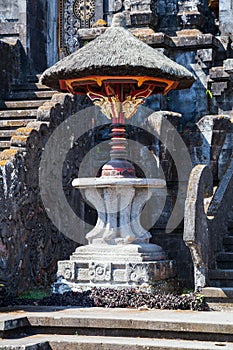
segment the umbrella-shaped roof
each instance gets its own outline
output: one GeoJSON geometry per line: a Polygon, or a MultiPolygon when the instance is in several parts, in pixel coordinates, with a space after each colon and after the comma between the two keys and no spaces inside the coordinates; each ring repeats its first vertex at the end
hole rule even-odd
{"type": "Polygon", "coordinates": [[[125,28],[122,25],[122,14],[118,14],[113,21],[112,26],[106,29],[105,33],[95,39],[72,54],[61,60],[44,72],[41,78],[42,83],[56,90],[61,91],[59,80],[63,80],[79,78],[90,76],[144,76],[160,78],[164,78],[173,81],[178,82],[176,89],[180,89],[189,88],[195,80],[194,76],[185,68],[170,59],[162,53],[143,42],[138,39],[125,28]]]}

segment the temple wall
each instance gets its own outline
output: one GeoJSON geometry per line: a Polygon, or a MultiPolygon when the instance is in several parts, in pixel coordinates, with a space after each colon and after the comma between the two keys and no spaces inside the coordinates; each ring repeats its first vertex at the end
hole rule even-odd
{"type": "Polygon", "coordinates": [[[3,38],[19,38],[26,52],[27,42],[27,20],[26,16],[27,8],[26,0],[17,0],[13,2],[8,2],[1,0],[0,5],[1,12],[0,13],[0,36],[3,38]]]}
{"type": "MultiPolygon", "coordinates": [[[[87,106],[81,101],[62,94],[61,98],[51,103],[48,109],[49,125],[45,125],[47,115],[43,114],[44,121],[34,122],[16,132],[12,141],[13,147],[0,153],[0,281],[6,285],[9,290],[16,294],[34,288],[48,288],[56,279],[57,260],[68,258],[78,245],[77,241],[70,239],[57,229],[59,225],[55,226],[46,211],[41,198],[41,189],[39,183],[39,173],[42,151],[55,128],[73,113],[87,106]]],[[[76,154],[72,158],[73,165],[70,170],[65,170],[66,166],[69,169],[69,160],[65,163],[63,180],[65,192],[75,211],[84,218],[85,205],[81,205],[78,194],[70,192],[70,179],[77,176],[77,161],[82,158],[86,149],[76,146],[76,154]]],[[[69,217],[66,217],[64,209],[65,204],[56,197],[57,217],[63,221],[63,225],[69,229],[69,217]]],[[[50,183],[50,190],[56,181],[56,174],[50,174],[50,178],[46,178],[50,183]]],[[[53,153],[49,161],[55,162],[53,153]]],[[[67,140],[63,139],[61,144],[67,140]]]]}
{"type": "Polygon", "coordinates": [[[9,89],[11,84],[17,81],[23,74],[22,70],[26,64],[26,60],[22,46],[19,40],[12,39],[8,40],[0,40],[0,58],[1,56],[0,65],[0,82],[1,80],[0,89],[0,102],[4,97],[4,96],[9,89]]]}
{"type": "Polygon", "coordinates": [[[50,21],[52,19],[47,19],[47,0],[37,0],[39,1],[28,0],[27,3],[27,52],[29,60],[29,68],[31,74],[37,74],[43,72],[47,67],[47,38],[48,20],[50,21]]]}

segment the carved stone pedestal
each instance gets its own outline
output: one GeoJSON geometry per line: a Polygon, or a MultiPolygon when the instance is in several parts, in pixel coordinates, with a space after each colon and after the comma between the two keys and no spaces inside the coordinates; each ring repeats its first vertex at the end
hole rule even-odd
{"type": "Polygon", "coordinates": [[[152,189],[162,189],[165,185],[165,181],[158,179],[124,178],[116,177],[103,177],[97,178],[77,179],[73,181],[73,186],[84,190],[84,195],[90,204],[94,205],[98,213],[97,223],[93,230],[86,235],[90,245],[77,248],[68,261],[59,261],[58,266],[58,280],[53,287],[53,292],[60,293],[70,290],[86,290],[95,286],[105,288],[127,288],[136,287],[150,289],[156,289],[160,291],[169,291],[176,275],[175,262],[167,259],[166,255],[160,246],[149,243],[150,233],[141,226],[140,215],[145,202],[152,196],[152,189]]]}
{"type": "Polygon", "coordinates": [[[111,245],[94,245],[90,245],[77,248],[68,261],[60,261],[58,264],[58,274],[59,278],[53,287],[53,292],[60,293],[71,290],[76,291],[87,290],[93,287],[112,288],[116,289],[137,287],[148,289],[155,289],[159,291],[170,291],[176,274],[175,262],[167,259],[161,247],[153,244],[135,244],[119,245],[115,246],[111,245]]]}

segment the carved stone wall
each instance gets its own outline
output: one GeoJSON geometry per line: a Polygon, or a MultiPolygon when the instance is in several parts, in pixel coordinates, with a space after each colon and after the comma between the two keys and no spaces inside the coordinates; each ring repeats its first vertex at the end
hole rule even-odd
{"type": "MultiPolygon", "coordinates": [[[[62,94],[62,99],[56,100],[44,109],[44,121],[35,122],[24,128],[18,129],[12,140],[12,148],[0,153],[0,200],[1,204],[0,215],[0,281],[6,284],[7,288],[16,293],[36,287],[48,287],[56,279],[57,261],[63,259],[68,258],[77,246],[77,243],[69,239],[57,230],[46,213],[40,194],[39,179],[39,169],[42,151],[46,142],[55,128],[72,113],[86,106],[84,101],[77,100],[62,94]],[[48,126],[46,123],[46,119],[51,121],[48,126]]],[[[64,183],[68,183],[69,174],[64,171],[64,183]]],[[[74,200],[75,205],[80,208],[79,202],[74,200]]],[[[60,207],[60,216],[63,211],[60,207]]],[[[40,112],[39,117],[43,119],[40,112]]]]}
{"type": "Polygon", "coordinates": [[[0,1],[0,33],[1,37],[15,38],[19,38],[23,47],[26,51],[27,41],[27,31],[26,4],[26,0],[16,0],[11,2],[7,1],[0,1]]]}
{"type": "Polygon", "coordinates": [[[92,27],[95,22],[99,19],[103,19],[103,0],[59,0],[59,52],[60,58],[75,51],[80,45],[79,40],[78,29],[88,28],[92,27]]]}

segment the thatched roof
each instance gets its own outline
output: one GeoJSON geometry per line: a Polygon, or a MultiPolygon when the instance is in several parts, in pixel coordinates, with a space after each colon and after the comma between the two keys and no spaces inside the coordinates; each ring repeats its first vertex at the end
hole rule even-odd
{"type": "Polygon", "coordinates": [[[131,75],[138,76],[146,76],[170,79],[179,82],[177,89],[189,88],[195,80],[193,76],[187,69],[171,60],[159,51],[154,49],[138,39],[126,29],[119,24],[119,17],[113,22],[113,26],[105,30],[105,33],[70,55],[61,60],[44,72],[41,78],[42,83],[56,90],[60,91],[59,80],[80,78],[87,76],[96,75],[127,76],[131,75]]]}

